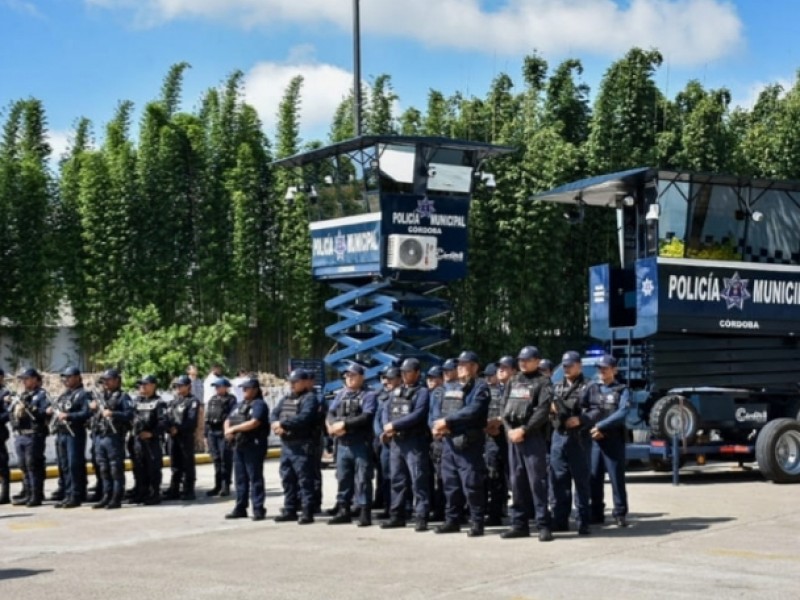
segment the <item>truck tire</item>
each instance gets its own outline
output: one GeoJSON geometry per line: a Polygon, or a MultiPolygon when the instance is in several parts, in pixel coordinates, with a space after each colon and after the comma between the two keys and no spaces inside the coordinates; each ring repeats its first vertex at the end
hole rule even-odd
{"type": "Polygon", "coordinates": [[[800,422],[794,419],[786,418],[780,418],[769,422],[760,430],[756,439],[756,458],[759,468],[765,479],[778,483],[800,483],[800,422]]]}
{"type": "Polygon", "coordinates": [[[670,440],[677,434],[682,441],[685,439],[687,445],[692,445],[695,441],[699,426],[699,414],[692,403],[678,395],[671,395],[660,398],[653,406],[650,413],[649,421],[652,435],[654,439],[670,440]]]}

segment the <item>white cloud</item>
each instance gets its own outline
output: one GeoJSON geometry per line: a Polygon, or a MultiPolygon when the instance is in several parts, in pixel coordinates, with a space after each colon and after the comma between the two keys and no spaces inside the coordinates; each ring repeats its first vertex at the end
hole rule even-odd
{"type": "Polygon", "coordinates": [[[47,140],[52,150],[51,157],[51,162],[57,164],[70,148],[74,139],[74,131],[52,130],[47,131],[47,140]]]}
{"type": "Polygon", "coordinates": [[[761,93],[766,87],[777,84],[783,88],[784,94],[790,90],[794,84],[793,80],[788,77],[779,77],[771,81],[756,81],[738,90],[733,90],[731,106],[747,110],[751,110],[756,103],[761,93]]]}
{"type": "Polygon", "coordinates": [[[301,46],[290,50],[287,62],[262,62],[257,64],[247,73],[245,81],[245,100],[257,109],[268,134],[272,137],[277,120],[278,106],[290,81],[298,75],[303,75],[304,81],[301,96],[300,124],[302,128],[301,135],[306,140],[311,132],[315,138],[323,137],[319,132],[326,132],[336,108],[347,95],[352,87],[352,73],[335,66],[316,62],[313,57],[313,47],[301,46]]]}
{"type": "MultiPolygon", "coordinates": [[[[617,56],[633,46],[656,47],[675,65],[701,64],[735,53],[743,43],[743,27],[734,5],[726,0],[632,0],[624,3],[611,0],[509,0],[495,10],[484,9],[480,0],[374,0],[361,3],[362,26],[365,32],[414,39],[425,45],[508,55],[526,54],[535,48],[545,53],[590,53],[606,56],[617,56]]],[[[332,24],[345,31],[351,28],[351,3],[344,0],[84,0],[89,4],[111,8],[127,8],[135,11],[140,23],[153,24],[180,18],[224,19],[245,27],[272,25],[283,22],[310,24],[332,24]]]]}
{"type": "Polygon", "coordinates": [[[0,7],[4,6],[16,12],[24,14],[28,16],[41,19],[44,16],[34,2],[23,0],[0,0],[0,7]]]}

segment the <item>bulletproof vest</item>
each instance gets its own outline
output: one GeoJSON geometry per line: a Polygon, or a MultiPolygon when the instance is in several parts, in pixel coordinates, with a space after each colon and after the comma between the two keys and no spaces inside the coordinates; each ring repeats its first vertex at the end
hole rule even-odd
{"type": "Polygon", "coordinates": [[[420,385],[408,386],[403,385],[394,390],[390,403],[390,422],[409,414],[414,409],[414,400],[416,393],[420,388],[420,385]]]}
{"type": "Polygon", "coordinates": [[[340,393],[338,404],[335,413],[336,419],[343,419],[358,416],[363,412],[362,403],[366,390],[346,391],[340,393]]]}
{"type": "MultiPolygon", "coordinates": [[[[236,444],[239,446],[250,443],[256,440],[260,437],[264,437],[267,425],[265,423],[261,423],[260,427],[256,429],[238,433],[236,435],[236,444]]],[[[236,412],[240,413],[235,420],[238,424],[250,421],[253,417],[253,406],[254,402],[242,402],[236,412]]]]}
{"type": "Polygon", "coordinates": [[[32,401],[41,392],[41,388],[33,391],[26,391],[22,393],[18,401],[13,405],[13,409],[11,413],[11,420],[13,428],[17,431],[31,431],[34,433],[46,433],[46,428],[42,423],[42,417],[33,414],[32,401]]]}
{"type": "Polygon", "coordinates": [[[534,408],[533,404],[534,402],[533,393],[534,381],[518,376],[511,381],[509,394],[507,402],[506,413],[512,422],[519,425],[527,421],[533,413],[534,408]]]}
{"type": "Polygon", "coordinates": [[[218,396],[220,395],[215,395],[207,402],[205,421],[209,424],[215,426],[221,426],[224,422],[226,417],[225,410],[230,401],[230,395],[218,396]]]}
{"type": "Polygon", "coordinates": [[[612,414],[619,408],[621,393],[626,388],[624,384],[617,383],[609,386],[607,391],[603,392],[598,384],[596,391],[599,397],[594,399],[603,409],[604,417],[612,414]]]}
{"type": "Polygon", "coordinates": [[[177,427],[182,426],[192,403],[196,399],[191,395],[187,396],[181,396],[174,398],[169,407],[169,419],[171,423],[177,427]]]}
{"type": "Polygon", "coordinates": [[[305,394],[301,396],[296,396],[292,394],[284,397],[281,408],[281,413],[277,416],[281,420],[294,417],[298,414],[302,401],[305,396],[305,394]]]}
{"type": "Polygon", "coordinates": [[[503,390],[499,385],[491,385],[490,390],[491,398],[488,411],[488,419],[494,419],[502,417],[505,405],[504,403],[503,390]]]}
{"type": "Polygon", "coordinates": [[[161,398],[157,395],[151,398],[146,398],[142,396],[137,397],[135,405],[134,430],[137,434],[146,431],[153,433],[158,427],[158,407],[161,402],[161,398]]]}
{"type": "Polygon", "coordinates": [[[462,384],[449,384],[445,389],[441,406],[441,417],[445,418],[459,411],[464,405],[465,393],[462,384]]]}
{"type": "MultiPolygon", "coordinates": [[[[100,416],[97,425],[97,430],[101,435],[120,434],[126,433],[129,424],[113,417],[109,419],[100,416]]],[[[107,409],[111,411],[117,411],[123,408],[124,401],[122,390],[116,390],[110,393],[103,392],[103,402],[100,403],[99,410],[107,409]]]]}
{"type": "Polygon", "coordinates": [[[576,410],[579,400],[588,384],[582,376],[574,382],[569,383],[566,378],[561,381],[555,386],[554,393],[554,398],[560,410],[564,410],[572,416],[577,414],[576,410]]]}

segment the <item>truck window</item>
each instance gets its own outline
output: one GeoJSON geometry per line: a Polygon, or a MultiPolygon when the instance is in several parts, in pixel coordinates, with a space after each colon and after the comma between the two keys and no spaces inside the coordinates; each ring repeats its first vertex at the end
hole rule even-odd
{"type": "Polygon", "coordinates": [[[685,182],[664,182],[668,185],[663,191],[659,198],[660,215],[659,222],[659,256],[681,258],[685,257],[685,236],[687,220],[689,189],[689,184],[685,182]]]}
{"type": "Polygon", "coordinates": [[[716,260],[742,260],[743,241],[745,230],[745,220],[742,216],[742,204],[738,189],[730,186],[706,184],[693,184],[692,189],[691,208],[686,246],[686,258],[716,260]]]}
{"type": "Polygon", "coordinates": [[[744,260],[752,262],[800,265],[800,193],[776,190],[766,190],[755,188],[751,192],[751,206],[753,211],[758,211],[761,215],[761,221],[750,220],[747,224],[746,244],[744,250],[744,260]]]}

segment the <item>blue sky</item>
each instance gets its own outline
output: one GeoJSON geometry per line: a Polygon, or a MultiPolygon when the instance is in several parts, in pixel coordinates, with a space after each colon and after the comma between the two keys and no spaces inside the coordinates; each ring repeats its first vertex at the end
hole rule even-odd
{"type": "MultiPolygon", "coordinates": [[[[259,111],[271,138],[277,103],[289,78],[299,73],[305,76],[302,135],[306,140],[326,136],[332,112],[352,82],[351,0],[0,0],[0,107],[16,99],[33,96],[45,101],[55,151],[63,151],[77,117],[87,116],[100,131],[121,99],[133,100],[137,109],[156,96],[169,65],[185,60],[193,66],[185,80],[184,108],[193,109],[204,89],[220,84],[235,68],[246,73],[246,97],[259,111]]],[[[671,97],[693,77],[710,87],[729,87],[736,103],[748,108],[763,85],[777,81],[790,87],[800,66],[800,46],[794,40],[800,8],[796,0],[406,0],[361,0],[364,78],[390,73],[402,108],[413,105],[423,108],[429,88],[483,95],[494,76],[505,70],[519,83],[522,58],[535,47],[553,65],[568,57],[579,57],[585,66],[584,79],[595,90],[607,66],[633,45],[659,47],[666,59],[656,78],[661,88],[671,97]]]]}

